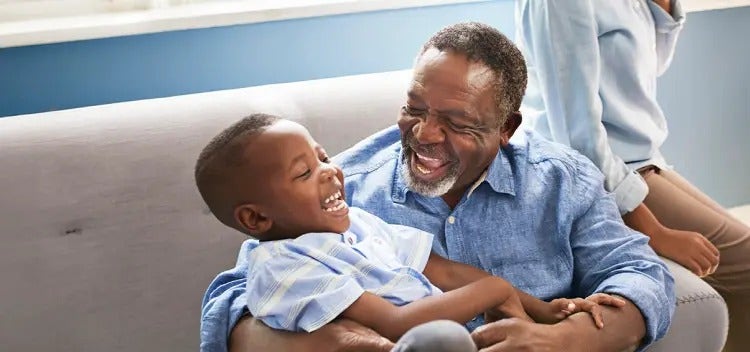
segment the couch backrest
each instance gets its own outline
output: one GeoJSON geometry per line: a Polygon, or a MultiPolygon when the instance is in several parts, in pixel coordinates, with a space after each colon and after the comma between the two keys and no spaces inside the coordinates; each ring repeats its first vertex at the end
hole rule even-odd
{"type": "Polygon", "coordinates": [[[395,72],[282,84],[130,102],[0,119],[0,280],[0,350],[8,351],[186,351],[198,349],[200,299],[213,276],[234,264],[238,248],[244,236],[220,225],[207,211],[194,186],[193,167],[198,153],[211,137],[236,120],[252,112],[277,113],[302,122],[333,155],[362,138],[393,123],[404,98],[409,71],[395,72]]]}

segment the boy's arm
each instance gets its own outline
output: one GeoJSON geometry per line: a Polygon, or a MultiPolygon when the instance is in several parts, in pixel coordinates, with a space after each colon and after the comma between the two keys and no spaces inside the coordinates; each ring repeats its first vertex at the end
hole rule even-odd
{"type": "Polygon", "coordinates": [[[488,275],[467,285],[439,295],[423,298],[403,306],[396,306],[379,296],[366,292],[362,295],[342,313],[341,317],[348,318],[374,330],[381,335],[393,341],[397,340],[409,329],[420,324],[435,320],[445,319],[465,323],[481,313],[501,305],[510,299],[515,298],[511,285],[504,280],[497,277],[488,275]]]}
{"type": "MultiPolygon", "coordinates": [[[[472,266],[452,261],[435,254],[431,253],[423,273],[434,285],[444,291],[450,291],[459,288],[486,277],[494,277],[493,275],[472,266]]],[[[513,287],[508,283],[509,286],[514,289],[518,296],[525,311],[530,317],[536,321],[542,321],[546,322],[549,318],[550,314],[560,313],[559,309],[552,312],[553,308],[549,304],[513,287]]],[[[503,307],[492,307],[497,308],[507,316],[517,316],[512,312],[503,311],[503,307]]]]}

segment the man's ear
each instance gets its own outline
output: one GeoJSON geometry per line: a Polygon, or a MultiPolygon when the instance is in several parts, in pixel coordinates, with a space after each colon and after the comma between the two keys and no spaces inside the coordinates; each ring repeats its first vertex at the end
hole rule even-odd
{"type": "Polygon", "coordinates": [[[238,225],[246,232],[252,234],[261,234],[267,232],[271,227],[273,223],[272,219],[267,217],[261,212],[260,207],[254,204],[243,204],[238,206],[234,210],[234,218],[238,225]]]}
{"type": "Polygon", "coordinates": [[[514,111],[509,114],[507,119],[501,130],[502,137],[501,144],[502,146],[506,146],[517,129],[520,125],[522,121],[522,114],[518,111],[514,111]]]}

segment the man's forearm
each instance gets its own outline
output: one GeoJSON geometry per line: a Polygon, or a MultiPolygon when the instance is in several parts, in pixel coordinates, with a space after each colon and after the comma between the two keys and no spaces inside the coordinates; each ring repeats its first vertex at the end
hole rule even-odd
{"type": "Polygon", "coordinates": [[[232,331],[228,345],[229,352],[255,352],[268,351],[291,352],[295,351],[302,352],[312,352],[316,351],[329,352],[335,351],[335,349],[329,349],[333,344],[322,341],[318,334],[311,334],[293,333],[285,331],[271,329],[260,321],[248,315],[239,320],[232,331]]]}
{"type": "Polygon", "coordinates": [[[625,299],[627,303],[623,308],[614,308],[606,306],[601,306],[603,313],[604,328],[600,329],[596,327],[590,315],[586,313],[577,313],[558,323],[557,327],[565,330],[562,336],[566,336],[565,350],[576,351],[626,351],[638,346],[645,335],[645,321],[639,309],[629,300],[625,299]]]}
{"type": "Polygon", "coordinates": [[[387,352],[392,349],[393,343],[376,333],[372,330],[350,320],[340,319],[330,323],[312,333],[296,333],[271,329],[260,321],[248,315],[238,321],[231,333],[228,345],[229,352],[263,352],[268,351],[293,352],[387,352]]]}

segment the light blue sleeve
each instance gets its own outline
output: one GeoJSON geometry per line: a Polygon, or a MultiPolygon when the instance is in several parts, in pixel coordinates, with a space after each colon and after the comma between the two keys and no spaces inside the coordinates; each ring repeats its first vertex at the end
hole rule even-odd
{"type": "Polygon", "coordinates": [[[247,306],[252,315],[272,328],[293,331],[315,331],[337,317],[364,293],[364,289],[349,275],[336,272],[310,255],[315,250],[290,242],[273,246],[260,246],[251,252],[249,260],[249,271],[254,274],[247,280],[247,306]]]}
{"type": "Polygon", "coordinates": [[[662,75],[668,68],[671,63],[679,34],[685,21],[685,13],[682,8],[680,0],[672,0],[672,14],[668,13],[663,9],[652,1],[647,1],[654,18],[656,30],[656,49],[658,60],[658,75],[662,75]]]}
{"type": "Polygon", "coordinates": [[[614,194],[621,214],[630,212],[644,200],[648,190],[646,183],[638,173],[630,170],[623,160],[613,153],[608,141],[606,130],[602,122],[602,102],[599,94],[600,66],[598,35],[593,6],[590,0],[569,1],[529,0],[519,17],[520,33],[526,46],[527,59],[537,70],[540,93],[544,101],[551,134],[553,140],[570,146],[589,158],[605,176],[605,188],[614,194]]]}
{"type": "Polygon", "coordinates": [[[389,232],[391,243],[396,249],[397,256],[403,264],[412,268],[419,272],[423,272],[429,258],[431,251],[433,238],[432,234],[423,231],[412,227],[393,224],[389,224],[389,232]]]}
{"type": "Polygon", "coordinates": [[[676,303],[673,278],[665,265],[648,245],[648,237],[629,228],[622,222],[610,195],[605,192],[601,186],[602,178],[596,171],[593,165],[588,166],[584,166],[576,179],[581,210],[572,226],[571,237],[571,245],[573,252],[576,288],[578,295],[585,296],[598,292],[616,294],[627,298],[638,307],[645,321],[646,335],[642,341],[641,350],[665,335],[670,325],[676,303]]]}
{"type": "Polygon", "coordinates": [[[434,235],[412,227],[394,224],[389,224],[376,216],[357,208],[357,215],[378,232],[373,234],[381,237],[386,240],[395,253],[398,259],[401,264],[412,268],[419,272],[423,272],[431,251],[434,235]]]}

